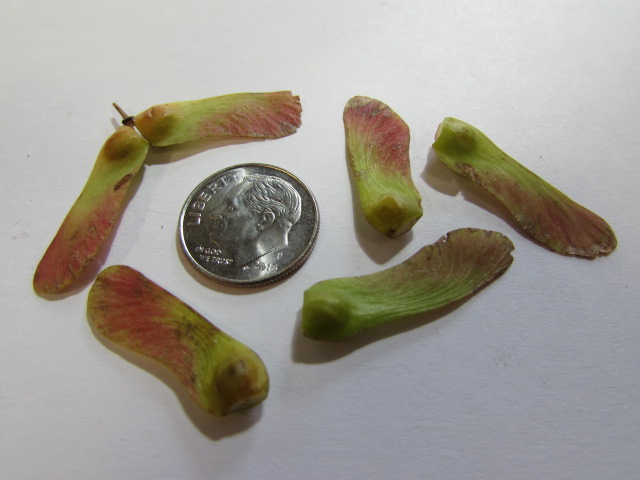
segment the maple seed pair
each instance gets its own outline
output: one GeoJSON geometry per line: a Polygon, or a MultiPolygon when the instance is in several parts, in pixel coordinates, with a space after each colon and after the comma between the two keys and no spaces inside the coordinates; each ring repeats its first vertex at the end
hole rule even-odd
{"type": "Polygon", "coordinates": [[[266,93],[240,93],[192,101],[177,102],[154,106],[134,117],[126,117],[122,125],[107,139],[99,154],[89,178],[80,195],[70,210],[39,264],[34,275],[33,286],[37,293],[57,294],[69,287],[82,273],[98,254],[105,241],[111,234],[123,205],[128,186],[145,161],[150,146],[168,146],[214,136],[261,138],[277,138],[293,134],[301,124],[301,112],[300,99],[289,92],[270,92],[266,93]]]}

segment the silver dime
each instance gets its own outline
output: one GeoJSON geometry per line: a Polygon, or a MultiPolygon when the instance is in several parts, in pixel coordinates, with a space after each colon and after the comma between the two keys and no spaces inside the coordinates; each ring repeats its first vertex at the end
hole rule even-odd
{"type": "Polygon", "coordinates": [[[278,167],[261,164],[244,164],[227,168],[216,173],[205,180],[189,195],[182,209],[179,222],[180,241],[185,255],[200,272],[220,283],[243,286],[260,285],[278,280],[296,270],[307,258],[314,246],[319,227],[319,212],[314,196],[297,177],[278,167]]]}

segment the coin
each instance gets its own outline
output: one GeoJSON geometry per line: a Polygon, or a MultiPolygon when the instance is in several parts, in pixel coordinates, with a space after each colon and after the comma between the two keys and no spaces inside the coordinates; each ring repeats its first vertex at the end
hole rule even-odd
{"type": "Polygon", "coordinates": [[[181,211],[179,222],[179,235],[182,248],[188,260],[202,273],[212,279],[224,284],[243,286],[255,286],[276,281],[292,273],[302,265],[314,247],[319,227],[319,212],[315,198],[306,186],[293,174],[276,166],[255,163],[233,166],[213,174],[198,185],[188,197],[181,211]]]}

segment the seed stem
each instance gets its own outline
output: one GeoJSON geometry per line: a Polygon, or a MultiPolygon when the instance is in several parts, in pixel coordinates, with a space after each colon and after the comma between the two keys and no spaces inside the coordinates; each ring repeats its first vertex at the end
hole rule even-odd
{"type": "Polygon", "coordinates": [[[118,104],[114,102],[113,105],[114,107],[119,113],[122,117],[123,118],[122,123],[124,125],[133,128],[135,124],[134,123],[134,117],[130,115],[127,114],[118,104]]]}

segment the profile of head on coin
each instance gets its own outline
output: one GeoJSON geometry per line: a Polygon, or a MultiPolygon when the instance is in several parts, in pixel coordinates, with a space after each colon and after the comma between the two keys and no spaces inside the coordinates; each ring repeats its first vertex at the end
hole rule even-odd
{"type": "Polygon", "coordinates": [[[188,260],[199,272],[220,283],[239,286],[256,286],[274,282],[294,273],[305,261],[313,249],[319,229],[319,214],[317,202],[309,189],[299,178],[283,169],[272,165],[256,163],[247,163],[226,168],[215,173],[200,183],[187,198],[181,211],[179,223],[179,235],[182,249],[188,260]]]}
{"type": "Polygon", "coordinates": [[[230,190],[220,205],[214,208],[210,216],[211,224],[209,236],[210,241],[230,254],[236,267],[240,267],[261,257],[287,247],[289,242],[288,237],[290,229],[300,219],[302,207],[302,199],[290,183],[278,177],[255,174],[246,176],[230,190]]]}

